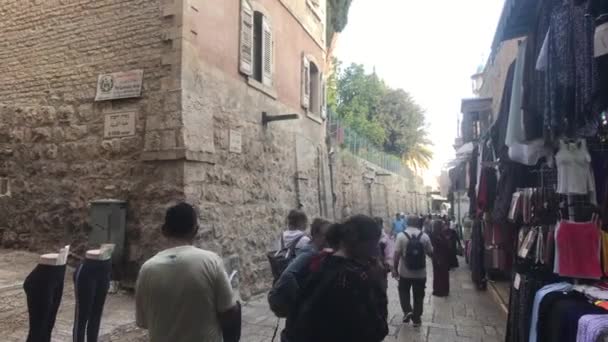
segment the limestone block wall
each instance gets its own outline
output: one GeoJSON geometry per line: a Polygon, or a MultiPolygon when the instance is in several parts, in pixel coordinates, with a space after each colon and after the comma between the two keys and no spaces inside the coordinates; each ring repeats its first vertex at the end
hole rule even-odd
{"type": "MultiPolygon", "coordinates": [[[[89,200],[103,198],[118,198],[129,202],[128,233],[128,261],[134,267],[144,257],[146,246],[153,241],[167,203],[183,197],[183,167],[172,162],[142,162],[141,154],[146,144],[144,130],[158,126],[158,131],[170,132],[175,129],[159,114],[177,111],[175,94],[171,92],[172,69],[163,63],[163,56],[173,48],[164,42],[163,31],[170,23],[163,13],[163,5],[160,0],[101,0],[37,1],[5,0],[0,11],[0,138],[0,178],[8,178],[12,196],[0,197],[1,246],[42,251],[54,250],[67,243],[72,243],[75,253],[82,252],[89,227],[87,223],[89,200]],[[94,102],[98,74],[144,69],[142,97],[134,99],[94,102]],[[104,115],[120,111],[136,112],[136,132],[134,136],[116,139],[104,139],[104,115]]],[[[158,133],[158,150],[171,139],[171,133],[158,133]]]]}
{"type": "Polygon", "coordinates": [[[0,13],[0,180],[8,179],[10,196],[0,195],[0,246],[50,252],[69,242],[76,253],[83,253],[91,227],[87,224],[90,200],[114,197],[128,202],[125,277],[133,280],[140,264],[165,246],[159,232],[167,206],[185,199],[200,210],[201,230],[196,243],[219,253],[240,271],[241,293],[245,297],[268,288],[271,279],[265,252],[271,249],[285,225],[285,216],[291,208],[301,207],[311,217],[341,218],[357,212],[387,217],[397,210],[406,185],[395,175],[378,177],[374,166],[339,154],[330,167],[323,121],[308,117],[300,105],[300,65],[302,53],[309,53],[322,62],[324,50],[290,15],[288,1],[261,0],[275,20],[277,49],[276,99],[251,86],[238,72],[238,2],[162,0],[97,0],[37,1],[5,0],[0,13]],[[131,99],[94,102],[98,74],[143,69],[142,97],[131,99]],[[104,138],[104,118],[106,114],[125,111],[136,113],[135,135],[112,139],[104,138]],[[262,111],[272,115],[298,113],[301,119],[262,124],[262,111]],[[219,19],[226,30],[210,31],[207,26],[216,24],[219,19]],[[222,49],[218,50],[213,39],[220,39],[222,49]]]}
{"type": "Polygon", "coordinates": [[[411,205],[409,191],[413,191],[416,186],[420,186],[420,180],[415,179],[415,177],[407,178],[391,173],[352,155],[344,151],[340,151],[334,160],[334,190],[336,201],[335,206],[338,214],[336,219],[343,219],[352,214],[363,214],[382,217],[387,225],[397,212],[411,211],[411,205]]]}
{"type": "Polygon", "coordinates": [[[213,151],[205,161],[187,161],[184,165],[184,180],[186,200],[199,208],[202,230],[197,242],[201,246],[215,251],[227,258],[233,257],[238,258],[241,284],[241,294],[246,297],[253,293],[261,292],[269,286],[271,278],[265,252],[271,250],[285,224],[285,218],[289,210],[301,206],[310,217],[329,215],[320,203],[321,173],[320,164],[328,165],[323,138],[323,126],[303,116],[299,120],[269,123],[265,128],[261,121],[261,112],[278,113],[291,113],[293,109],[250,87],[247,83],[227,77],[219,70],[198,59],[184,63],[184,69],[192,71],[193,77],[184,77],[184,109],[191,103],[205,103],[205,111],[184,111],[184,117],[209,114],[209,125],[191,125],[188,129],[213,136],[213,151]],[[240,151],[236,152],[234,139],[231,135],[237,133],[241,136],[240,151]]]}

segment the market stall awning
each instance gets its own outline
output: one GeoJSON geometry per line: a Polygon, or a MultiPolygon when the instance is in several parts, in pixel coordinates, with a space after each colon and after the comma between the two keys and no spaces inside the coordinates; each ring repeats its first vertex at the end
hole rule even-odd
{"type": "Polygon", "coordinates": [[[540,1],[536,0],[505,0],[505,2],[501,16],[497,27],[492,45],[492,54],[494,54],[502,41],[508,40],[526,35],[532,30],[540,1]]]}

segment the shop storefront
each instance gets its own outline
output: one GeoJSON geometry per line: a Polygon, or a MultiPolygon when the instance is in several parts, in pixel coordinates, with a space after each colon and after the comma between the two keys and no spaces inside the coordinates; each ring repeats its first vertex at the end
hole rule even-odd
{"type": "Polygon", "coordinates": [[[608,243],[608,0],[507,0],[498,26],[494,49],[504,40],[518,39],[517,58],[508,68],[501,97],[493,99],[501,103],[490,128],[479,136],[473,152],[466,162],[467,183],[472,229],[471,263],[473,280],[482,288],[490,273],[497,272],[510,275],[511,285],[506,342],[535,341],[596,341],[608,333],[608,243]]]}

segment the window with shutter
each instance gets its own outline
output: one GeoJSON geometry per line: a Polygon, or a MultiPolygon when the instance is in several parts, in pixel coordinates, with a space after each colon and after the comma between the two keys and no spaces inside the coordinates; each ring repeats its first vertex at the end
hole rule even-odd
{"type": "Polygon", "coordinates": [[[240,71],[247,75],[252,75],[253,71],[254,38],[254,12],[252,7],[248,0],[241,0],[241,28],[240,51],[240,71]]]}
{"type": "Polygon", "coordinates": [[[310,102],[310,63],[308,59],[303,55],[302,61],[302,65],[301,88],[301,101],[302,107],[308,109],[310,102]]]}
{"type": "Polygon", "coordinates": [[[272,86],[273,80],[273,68],[274,70],[273,61],[273,38],[272,29],[268,18],[264,17],[263,19],[262,28],[263,33],[262,36],[262,83],[268,86],[272,86]]]}

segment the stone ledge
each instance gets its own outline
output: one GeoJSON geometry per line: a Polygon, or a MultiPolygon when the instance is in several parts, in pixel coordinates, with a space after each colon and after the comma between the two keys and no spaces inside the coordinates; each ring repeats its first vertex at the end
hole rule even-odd
{"type": "Polygon", "coordinates": [[[202,162],[211,164],[215,164],[215,157],[210,153],[206,152],[194,151],[183,149],[172,149],[174,150],[156,151],[146,151],[142,153],[141,158],[142,161],[154,161],[177,160],[184,160],[189,161],[202,162]]]}
{"type": "Polygon", "coordinates": [[[323,125],[324,121],[320,116],[309,111],[307,111],[306,117],[313,121],[314,122],[319,123],[317,124],[323,125]]]}
{"type": "Polygon", "coordinates": [[[274,88],[269,87],[259,82],[252,77],[247,77],[247,82],[249,86],[260,91],[275,100],[279,97],[278,96],[277,93],[274,88]]]}

